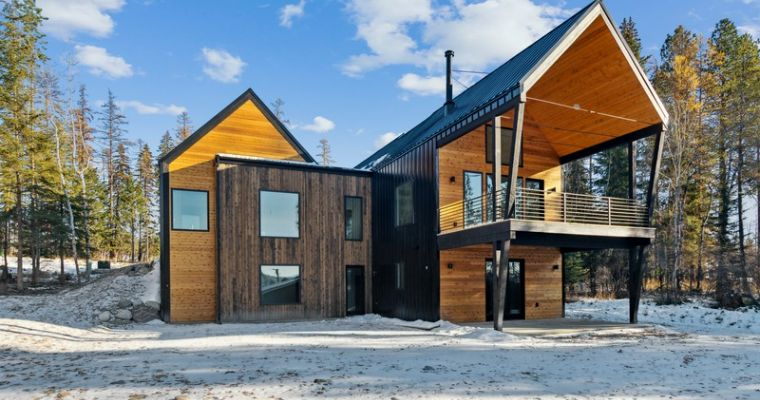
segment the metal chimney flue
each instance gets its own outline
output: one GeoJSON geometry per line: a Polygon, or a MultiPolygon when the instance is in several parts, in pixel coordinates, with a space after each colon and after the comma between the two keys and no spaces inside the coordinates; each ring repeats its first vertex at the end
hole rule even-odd
{"type": "Polygon", "coordinates": [[[453,108],[454,104],[453,97],[452,74],[452,59],[454,56],[454,52],[451,50],[445,50],[446,66],[446,100],[444,109],[447,114],[453,108]]]}

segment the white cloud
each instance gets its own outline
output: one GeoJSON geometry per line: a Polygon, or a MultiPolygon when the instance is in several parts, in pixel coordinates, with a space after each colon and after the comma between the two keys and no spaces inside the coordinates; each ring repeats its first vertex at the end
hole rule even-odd
{"type": "Polygon", "coordinates": [[[204,73],[212,79],[224,83],[233,83],[238,81],[246,64],[241,58],[234,56],[225,50],[221,49],[213,49],[204,47],[202,50],[203,58],[205,63],[203,69],[204,73]]]}
{"type": "Polygon", "coordinates": [[[379,149],[386,145],[392,141],[400,135],[394,132],[386,132],[378,137],[374,142],[374,145],[375,149],[379,149]]]}
{"type": "Polygon", "coordinates": [[[302,129],[319,133],[327,133],[335,128],[335,123],[332,121],[322,116],[316,116],[311,124],[306,125],[302,127],[302,129]]]}
{"type": "Polygon", "coordinates": [[[38,0],[37,4],[42,10],[42,15],[48,19],[42,23],[42,31],[64,40],[69,40],[78,32],[85,33],[97,37],[107,37],[113,30],[115,24],[109,13],[119,12],[125,4],[125,0],[38,0]]]}
{"type": "Polygon", "coordinates": [[[301,0],[297,3],[285,5],[281,10],[280,15],[280,25],[284,27],[290,28],[294,19],[303,17],[304,13],[305,4],[305,0],[301,0]]]}
{"type": "Polygon", "coordinates": [[[91,73],[95,75],[108,77],[113,79],[120,78],[131,77],[133,74],[132,66],[121,57],[109,54],[105,48],[88,45],[75,45],[75,58],[78,63],[88,68],[91,73]]]}
{"type": "Polygon", "coordinates": [[[174,105],[175,104],[166,105],[155,103],[149,105],[137,100],[127,100],[125,101],[117,101],[117,104],[123,109],[132,109],[139,114],[150,115],[170,115],[175,116],[187,111],[185,107],[174,105]]]}
{"type": "Polygon", "coordinates": [[[425,76],[425,77],[412,73],[406,73],[398,80],[397,84],[400,88],[413,93],[425,96],[428,95],[437,95],[445,92],[445,76],[425,76]]]}
{"type": "MultiPolygon", "coordinates": [[[[365,42],[369,52],[351,56],[342,66],[342,73],[351,76],[359,76],[368,71],[390,65],[405,65],[424,69],[426,77],[405,75],[398,81],[400,87],[402,82],[412,88],[426,87],[422,94],[431,94],[433,79],[442,72],[444,65],[443,51],[450,49],[456,51],[455,68],[483,71],[505,61],[543,35],[569,15],[570,11],[554,6],[536,3],[532,0],[482,0],[475,2],[452,0],[447,4],[438,6],[429,0],[350,0],[347,10],[357,29],[357,38],[365,42]]],[[[460,78],[468,84],[479,76],[460,78]]],[[[442,84],[437,92],[442,93],[445,88],[442,84]]]]}

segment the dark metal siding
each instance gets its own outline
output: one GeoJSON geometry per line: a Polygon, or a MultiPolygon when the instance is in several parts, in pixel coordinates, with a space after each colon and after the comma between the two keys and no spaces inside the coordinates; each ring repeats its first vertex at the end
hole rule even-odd
{"type": "Polygon", "coordinates": [[[373,252],[374,258],[373,285],[374,313],[410,320],[416,319],[439,320],[439,269],[436,239],[437,233],[437,162],[435,141],[429,141],[374,172],[373,181],[373,252]],[[414,223],[407,226],[395,227],[394,209],[395,205],[394,196],[396,186],[413,179],[414,207],[414,223]],[[403,262],[405,266],[405,289],[395,290],[395,262],[403,262]]]}

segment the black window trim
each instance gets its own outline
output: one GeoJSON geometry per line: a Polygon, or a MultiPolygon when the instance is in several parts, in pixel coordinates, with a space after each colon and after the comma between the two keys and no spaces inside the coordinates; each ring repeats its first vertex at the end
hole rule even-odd
{"type": "Polygon", "coordinates": [[[299,240],[301,237],[301,222],[302,218],[301,214],[302,210],[301,196],[300,192],[283,190],[277,190],[260,188],[259,191],[258,203],[259,213],[259,232],[258,237],[261,239],[265,238],[268,239],[288,239],[299,240]],[[288,236],[264,236],[262,233],[262,225],[263,221],[262,214],[262,208],[261,193],[264,192],[272,192],[279,193],[296,194],[298,197],[298,236],[294,237],[288,236]]]}
{"type": "Polygon", "coordinates": [[[363,196],[348,195],[344,195],[344,203],[343,201],[344,209],[344,239],[347,241],[354,241],[359,242],[363,241],[364,219],[364,211],[365,204],[363,196]],[[361,220],[361,228],[359,231],[359,238],[357,239],[348,238],[348,235],[346,231],[347,221],[346,214],[347,206],[347,202],[349,198],[356,199],[360,199],[360,205],[361,211],[359,217],[360,222],[361,220]]]}
{"type": "Polygon", "coordinates": [[[290,264],[283,264],[271,263],[269,264],[259,264],[258,279],[259,277],[259,288],[258,292],[259,296],[259,307],[293,306],[291,305],[303,305],[303,283],[302,279],[303,275],[303,265],[294,263],[290,264]],[[263,296],[261,283],[262,271],[262,266],[297,266],[299,270],[299,283],[298,298],[298,302],[294,302],[271,304],[264,304],[262,301],[263,296]]]}
{"type": "Polygon", "coordinates": [[[210,213],[209,194],[209,190],[197,189],[192,189],[176,187],[172,187],[171,190],[170,208],[171,210],[170,216],[171,222],[171,231],[196,232],[210,232],[210,213]],[[193,229],[175,228],[174,213],[174,191],[201,192],[206,194],[206,229],[193,229]]]}

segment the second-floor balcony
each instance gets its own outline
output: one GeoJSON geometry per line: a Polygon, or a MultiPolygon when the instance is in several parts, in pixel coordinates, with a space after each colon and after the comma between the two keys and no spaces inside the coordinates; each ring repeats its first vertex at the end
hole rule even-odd
{"type": "Polygon", "coordinates": [[[553,190],[541,190],[520,188],[515,193],[514,210],[510,218],[506,218],[506,191],[502,190],[443,205],[439,210],[439,228],[441,234],[473,228],[505,220],[552,223],[552,225],[566,224],[566,230],[571,231],[573,226],[582,225],[594,225],[614,227],[649,228],[647,207],[638,201],[632,199],[560,192],[553,190]],[[494,215],[494,194],[496,198],[496,206],[494,215]]]}

